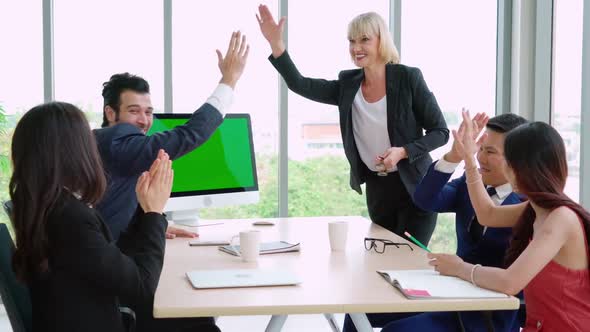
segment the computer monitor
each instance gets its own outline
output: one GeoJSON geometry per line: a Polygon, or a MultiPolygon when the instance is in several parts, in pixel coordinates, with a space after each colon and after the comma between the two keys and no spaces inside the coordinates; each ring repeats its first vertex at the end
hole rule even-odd
{"type": "MultiPolygon", "coordinates": [[[[250,114],[226,114],[222,123],[207,141],[196,149],[173,161],[174,178],[171,196],[165,208],[167,217],[177,223],[191,225],[198,225],[198,210],[202,208],[241,204],[249,204],[258,202],[259,196],[250,114]]],[[[147,135],[172,129],[187,122],[193,114],[154,114],[153,124],[147,135]]]]}

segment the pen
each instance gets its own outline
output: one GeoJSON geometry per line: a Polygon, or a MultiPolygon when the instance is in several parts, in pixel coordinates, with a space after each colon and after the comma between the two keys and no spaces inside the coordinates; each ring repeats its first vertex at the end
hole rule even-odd
{"type": "Polygon", "coordinates": [[[416,244],[425,250],[429,252],[431,252],[431,250],[429,249],[419,241],[415,238],[409,233],[407,231],[403,233],[416,244]]]}

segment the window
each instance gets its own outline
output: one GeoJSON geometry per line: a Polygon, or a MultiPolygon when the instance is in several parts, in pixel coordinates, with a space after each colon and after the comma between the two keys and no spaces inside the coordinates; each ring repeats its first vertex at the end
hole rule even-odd
{"type": "Polygon", "coordinates": [[[97,2],[84,2],[61,0],[55,0],[54,12],[55,56],[55,100],[66,101],[75,104],[86,112],[92,127],[100,127],[102,120],[103,99],[101,95],[103,82],[108,81],[112,74],[127,72],[144,77],[150,84],[151,98],[156,112],[162,112],[164,103],[163,86],[163,10],[162,2],[136,0],[124,1],[108,0],[97,2]]]}
{"type": "Polygon", "coordinates": [[[3,47],[2,58],[0,65],[1,78],[0,83],[0,103],[7,114],[22,113],[43,102],[43,74],[42,9],[41,2],[0,2],[0,10],[3,14],[0,23],[0,31],[6,32],[0,35],[0,43],[3,47]],[[20,33],[7,33],[10,31],[17,31],[20,33]]]}
{"type": "Polygon", "coordinates": [[[583,18],[583,1],[579,0],[570,1],[554,1],[554,8],[553,70],[551,123],[559,132],[565,143],[569,175],[566,184],[565,193],[575,201],[579,201],[579,194],[580,184],[579,180],[580,168],[581,101],[582,44],[583,18]]]}
{"type": "MultiPolygon", "coordinates": [[[[461,110],[464,106],[473,113],[484,112],[493,117],[495,110],[497,2],[493,0],[478,1],[460,0],[441,1],[429,0],[403,1],[402,10],[401,63],[420,68],[429,87],[436,97],[450,129],[457,129],[461,121],[461,110]]],[[[434,251],[455,252],[456,244],[454,214],[439,214],[436,230],[431,240],[430,246],[434,251]]],[[[452,135],[447,145],[436,150],[430,154],[435,161],[449,150],[453,140],[452,135]]],[[[455,177],[463,174],[460,166],[455,173],[455,177]]]]}
{"type": "MultiPolygon", "coordinates": [[[[266,59],[270,53],[270,48],[261,33],[255,17],[259,1],[237,1],[223,0],[211,2],[205,6],[200,2],[185,0],[175,1],[173,3],[173,64],[174,112],[181,113],[192,112],[201,105],[211,93],[222,77],[217,64],[218,60],[215,50],[218,49],[225,55],[232,31],[239,30],[246,35],[250,50],[246,67],[243,74],[236,87],[234,103],[229,111],[231,113],[250,113],[252,121],[260,195],[259,204],[201,210],[201,215],[206,218],[276,217],[278,213],[278,172],[277,168],[278,142],[278,78],[273,67],[266,59]]],[[[275,13],[278,6],[278,1],[265,2],[275,13]]]]}
{"type": "MultiPolygon", "coordinates": [[[[344,155],[339,127],[339,113],[337,107],[310,101],[289,91],[288,103],[289,115],[289,216],[368,215],[364,196],[359,195],[349,187],[349,165],[344,155]]],[[[385,0],[365,2],[347,0],[338,2],[337,11],[334,10],[334,3],[321,1],[299,0],[289,2],[289,53],[303,76],[330,79],[336,79],[339,71],[356,68],[349,57],[347,34],[348,23],[356,16],[362,13],[372,11],[379,13],[387,22],[389,17],[389,1],[385,0]],[[328,18],[325,13],[331,13],[328,18]]]]}
{"type": "MultiPolygon", "coordinates": [[[[40,1],[19,1],[15,2],[3,1],[0,5],[0,11],[3,15],[0,21],[0,43],[3,49],[0,65],[0,107],[4,115],[0,115],[0,202],[9,199],[8,190],[8,184],[11,173],[8,157],[10,148],[12,131],[21,115],[34,106],[43,102],[42,19],[42,7],[40,1]]],[[[0,211],[0,222],[5,223],[8,219],[4,212],[0,211]]]]}

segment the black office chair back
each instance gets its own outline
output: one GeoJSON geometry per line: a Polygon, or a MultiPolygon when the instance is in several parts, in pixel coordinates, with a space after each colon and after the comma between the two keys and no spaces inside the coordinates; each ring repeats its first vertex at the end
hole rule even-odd
{"type": "MultiPolygon", "coordinates": [[[[27,287],[17,280],[12,267],[12,259],[15,249],[15,247],[7,227],[5,224],[0,224],[0,294],[11,324],[13,332],[27,332],[32,331],[32,308],[29,291],[27,287]]],[[[9,217],[11,214],[11,204],[8,202],[4,202],[4,208],[9,217]]]]}

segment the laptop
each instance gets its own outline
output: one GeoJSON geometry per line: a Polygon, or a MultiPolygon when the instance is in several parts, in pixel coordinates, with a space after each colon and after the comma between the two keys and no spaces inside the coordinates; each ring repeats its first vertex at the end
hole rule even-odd
{"type": "Polygon", "coordinates": [[[193,287],[197,289],[224,288],[248,287],[271,286],[297,285],[301,282],[296,274],[290,271],[281,270],[257,269],[228,269],[224,270],[207,270],[189,271],[186,274],[193,287]]]}

